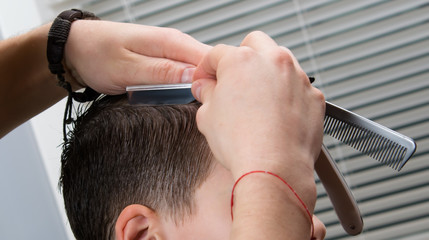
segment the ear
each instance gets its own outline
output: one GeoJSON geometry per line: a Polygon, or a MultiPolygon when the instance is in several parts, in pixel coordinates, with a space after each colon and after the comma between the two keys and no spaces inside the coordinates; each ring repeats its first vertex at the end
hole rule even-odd
{"type": "Polygon", "coordinates": [[[153,239],[157,240],[160,239],[158,230],[160,229],[160,223],[159,218],[155,212],[151,209],[145,206],[137,204],[133,204],[126,207],[121,213],[116,221],[115,230],[116,240],[138,240],[153,239]]]}

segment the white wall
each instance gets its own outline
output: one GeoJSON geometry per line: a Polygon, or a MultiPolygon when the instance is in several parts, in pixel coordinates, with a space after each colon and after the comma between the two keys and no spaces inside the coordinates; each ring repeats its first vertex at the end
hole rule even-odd
{"type": "MultiPolygon", "coordinates": [[[[68,227],[61,196],[58,190],[58,182],[60,167],[60,148],[62,129],[62,114],[65,104],[61,102],[29,121],[0,140],[0,239],[73,239],[72,234],[68,227]]],[[[44,1],[30,0],[0,0],[0,28],[2,38],[8,38],[26,32],[53,18],[53,13],[46,5],[44,1]]]]}

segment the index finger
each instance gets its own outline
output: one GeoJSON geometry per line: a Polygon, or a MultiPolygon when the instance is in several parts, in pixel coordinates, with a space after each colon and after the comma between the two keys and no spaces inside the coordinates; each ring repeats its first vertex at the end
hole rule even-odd
{"type": "Polygon", "coordinates": [[[197,65],[205,54],[211,49],[211,46],[202,43],[191,36],[178,30],[170,28],[136,25],[135,38],[127,38],[129,48],[134,52],[152,57],[165,58],[194,65],[197,65]]]}
{"type": "Polygon", "coordinates": [[[204,56],[202,60],[198,65],[193,76],[193,81],[200,79],[217,79],[217,75],[216,74],[218,67],[219,63],[225,55],[229,54],[234,49],[236,49],[236,47],[221,44],[216,46],[209,51],[207,55],[204,56]]]}

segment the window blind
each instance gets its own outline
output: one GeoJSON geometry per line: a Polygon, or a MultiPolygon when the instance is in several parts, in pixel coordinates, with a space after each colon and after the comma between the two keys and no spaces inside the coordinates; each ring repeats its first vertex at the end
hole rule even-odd
{"type": "Polygon", "coordinates": [[[340,225],[322,185],[317,181],[318,197],[315,213],[327,225],[327,239],[429,239],[429,32],[429,0],[397,1],[370,0],[352,1],[312,0],[298,0],[232,1],[228,0],[208,1],[194,1],[172,0],[166,1],[118,0],[99,0],[95,1],[82,1],[76,6],[95,13],[103,19],[108,20],[176,28],[189,34],[203,42],[214,45],[220,43],[238,45],[245,35],[254,30],[261,30],[273,37],[278,43],[291,49],[307,73],[316,77],[315,86],[323,91],[327,100],[391,128],[415,139],[419,148],[414,156],[399,173],[325,135],[324,140],[351,188],[362,212],[365,226],[363,234],[355,237],[348,236],[340,225]]]}

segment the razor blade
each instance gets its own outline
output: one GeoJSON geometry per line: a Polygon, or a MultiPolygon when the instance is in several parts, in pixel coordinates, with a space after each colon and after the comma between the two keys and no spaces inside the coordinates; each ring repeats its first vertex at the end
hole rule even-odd
{"type": "Polygon", "coordinates": [[[191,89],[192,84],[188,83],[189,84],[174,84],[152,85],[146,85],[130,86],[126,88],[129,103],[134,105],[135,104],[149,104],[153,105],[176,104],[186,104],[196,100],[192,94],[191,89]]]}

